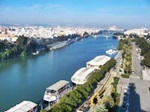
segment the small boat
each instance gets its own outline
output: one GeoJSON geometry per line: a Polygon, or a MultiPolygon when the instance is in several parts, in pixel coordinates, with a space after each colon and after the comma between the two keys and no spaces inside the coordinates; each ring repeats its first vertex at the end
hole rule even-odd
{"type": "Polygon", "coordinates": [[[61,80],[52,85],[47,88],[46,89],[43,99],[45,101],[51,102],[56,101],[61,97],[67,92],[69,91],[70,86],[69,81],[63,80],[61,80]]]}
{"type": "Polygon", "coordinates": [[[118,52],[116,49],[110,49],[105,52],[110,55],[114,54],[118,52]]]}
{"type": "Polygon", "coordinates": [[[31,54],[35,55],[38,55],[39,53],[39,51],[34,52],[31,54]]]}

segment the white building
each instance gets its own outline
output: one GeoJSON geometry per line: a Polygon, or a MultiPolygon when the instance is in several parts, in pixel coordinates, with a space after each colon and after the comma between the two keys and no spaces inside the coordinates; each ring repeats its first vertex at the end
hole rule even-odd
{"type": "Polygon", "coordinates": [[[77,71],[75,73],[71,78],[71,81],[77,85],[80,84],[84,84],[87,80],[91,74],[94,70],[95,69],[83,67],[81,68],[77,71]]]}
{"type": "Polygon", "coordinates": [[[52,38],[57,37],[62,35],[69,36],[67,35],[80,34],[78,35],[85,33],[83,32],[88,32],[89,34],[93,32],[98,32],[99,30],[95,28],[91,28],[77,27],[51,27],[35,26],[26,26],[22,27],[20,26],[4,27],[0,26],[0,37],[2,37],[1,35],[5,34],[5,29],[9,29],[7,31],[6,37],[11,37],[9,38],[16,37],[23,35],[27,37],[40,38],[50,38],[54,39],[52,38]],[[11,35],[13,36],[10,36],[11,35]]]}
{"type": "Polygon", "coordinates": [[[118,29],[115,25],[110,27],[109,26],[109,30],[113,31],[117,31],[118,29]]]}
{"type": "Polygon", "coordinates": [[[144,28],[140,28],[142,29],[134,29],[128,30],[124,32],[125,35],[136,34],[140,36],[143,36],[148,34],[148,29],[144,28]]]}
{"type": "Polygon", "coordinates": [[[101,69],[99,68],[105,64],[105,63],[111,59],[110,57],[103,55],[99,56],[96,57],[92,60],[86,63],[87,68],[101,69]]]}

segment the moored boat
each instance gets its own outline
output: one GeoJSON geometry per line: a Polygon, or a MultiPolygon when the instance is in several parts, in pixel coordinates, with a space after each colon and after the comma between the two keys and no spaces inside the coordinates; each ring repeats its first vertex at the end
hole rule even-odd
{"type": "Polygon", "coordinates": [[[118,52],[116,49],[110,49],[105,52],[110,55],[114,54],[118,52]]]}
{"type": "Polygon", "coordinates": [[[37,112],[37,104],[33,102],[29,101],[24,101],[20,103],[6,111],[4,112],[37,112]]]}
{"type": "Polygon", "coordinates": [[[70,85],[69,81],[63,80],[61,80],[52,85],[47,88],[46,89],[43,99],[44,101],[53,102],[51,101],[56,101],[61,97],[67,92],[69,91],[70,85]]]}
{"type": "Polygon", "coordinates": [[[86,67],[89,68],[100,69],[105,63],[111,59],[111,57],[104,55],[99,55],[101,56],[96,56],[95,58],[91,60],[86,63],[86,67]]]}
{"type": "Polygon", "coordinates": [[[39,51],[34,52],[31,54],[35,55],[38,55],[39,53],[39,51]]]}
{"type": "Polygon", "coordinates": [[[91,74],[93,71],[94,73],[94,69],[90,68],[83,67],[81,68],[77,71],[75,73],[71,78],[71,81],[77,85],[84,84],[87,80],[91,74]]]}

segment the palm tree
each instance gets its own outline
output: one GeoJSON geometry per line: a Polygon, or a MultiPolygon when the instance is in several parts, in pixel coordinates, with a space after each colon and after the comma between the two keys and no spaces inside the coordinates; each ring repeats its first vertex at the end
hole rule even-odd
{"type": "Polygon", "coordinates": [[[100,104],[96,111],[97,112],[108,112],[108,108],[107,110],[106,107],[104,103],[103,103],[101,104],[100,104]]]}
{"type": "Polygon", "coordinates": [[[113,107],[114,105],[114,99],[111,97],[113,96],[107,95],[103,98],[103,102],[108,109],[113,107]]]}

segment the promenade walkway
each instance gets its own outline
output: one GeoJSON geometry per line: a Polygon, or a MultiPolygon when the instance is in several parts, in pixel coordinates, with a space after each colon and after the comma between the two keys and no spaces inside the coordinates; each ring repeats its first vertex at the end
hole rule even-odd
{"type": "Polygon", "coordinates": [[[130,80],[130,84],[134,85],[132,86],[130,86],[130,101],[129,99],[130,106],[129,111],[131,112],[135,111],[136,112],[150,112],[150,105],[149,107],[150,101],[150,93],[149,89],[150,85],[150,81],[148,81],[142,80],[142,66],[140,64],[140,59],[138,58],[138,54],[136,52],[136,48],[135,43],[132,43],[133,63],[134,75],[140,77],[138,78],[132,77],[132,76],[131,74],[130,80]]]}
{"type": "Polygon", "coordinates": [[[125,109],[126,111],[133,112],[150,112],[150,105],[149,107],[150,101],[150,93],[149,89],[150,85],[150,81],[144,81],[142,75],[142,70],[141,61],[139,57],[139,54],[137,54],[136,49],[135,43],[133,41],[132,46],[132,61],[133,71],[129,78],[130,79],[120,78],[119,84],[121,89],[120,88],[120,93],[121,95],[120,100],[119,107],[121,107],[121,109],[125,109]],[[125,94],[126,92],[127,89],[129,94],[125,94]]]}
{"type": "MultiPolygon", "coordinates": [[[[111,83],[113,82],[113,78],[115,75],[114,71],[113,73],[114,70],[111,70],[110,73],[108,73],[104,79],[100,82],[100,86],[99,84],[98,86],[95,90],[93,96],[90,98],[93,99],[93,97],[98,96],[100,92],[100,91],[105,90],[103,94],[103,96],[107,95],[108,93],[109,95],[112,87],[111,83]]],[[[98,104],[97,104],[93,106],[92,105],[88,112],[95,112],[96,111],[98,106],[99,106],[99,104],[101,101],[100,97],[98,100],[98,104]]]]}
{"type": "MultiPolygon", "coordinates": [[[[114,59],[117,61],[115,68],[116,69],[111,69],[109,73],[108,74],[107,73],[105,77],[101,82],[100,80],[100,85],[96,88],[94,93],[96,93],[96,91],[100,91],[100,88],[101,90],[103,85],[103,88],[106,88],[105,92],[103,93],[104,97],[105,95],[109,95],[111,91],[112,87],[111,82],[112,84],[113,78],[114,76],[119,75],[119,67],[121,63],[122,59],[122,51],[118,51],[118,52],[114,59]]],[[[97,109],[99,105],[99,104],[96,105],[90,108],[88,112],[95,112],[97,109]]]]}

